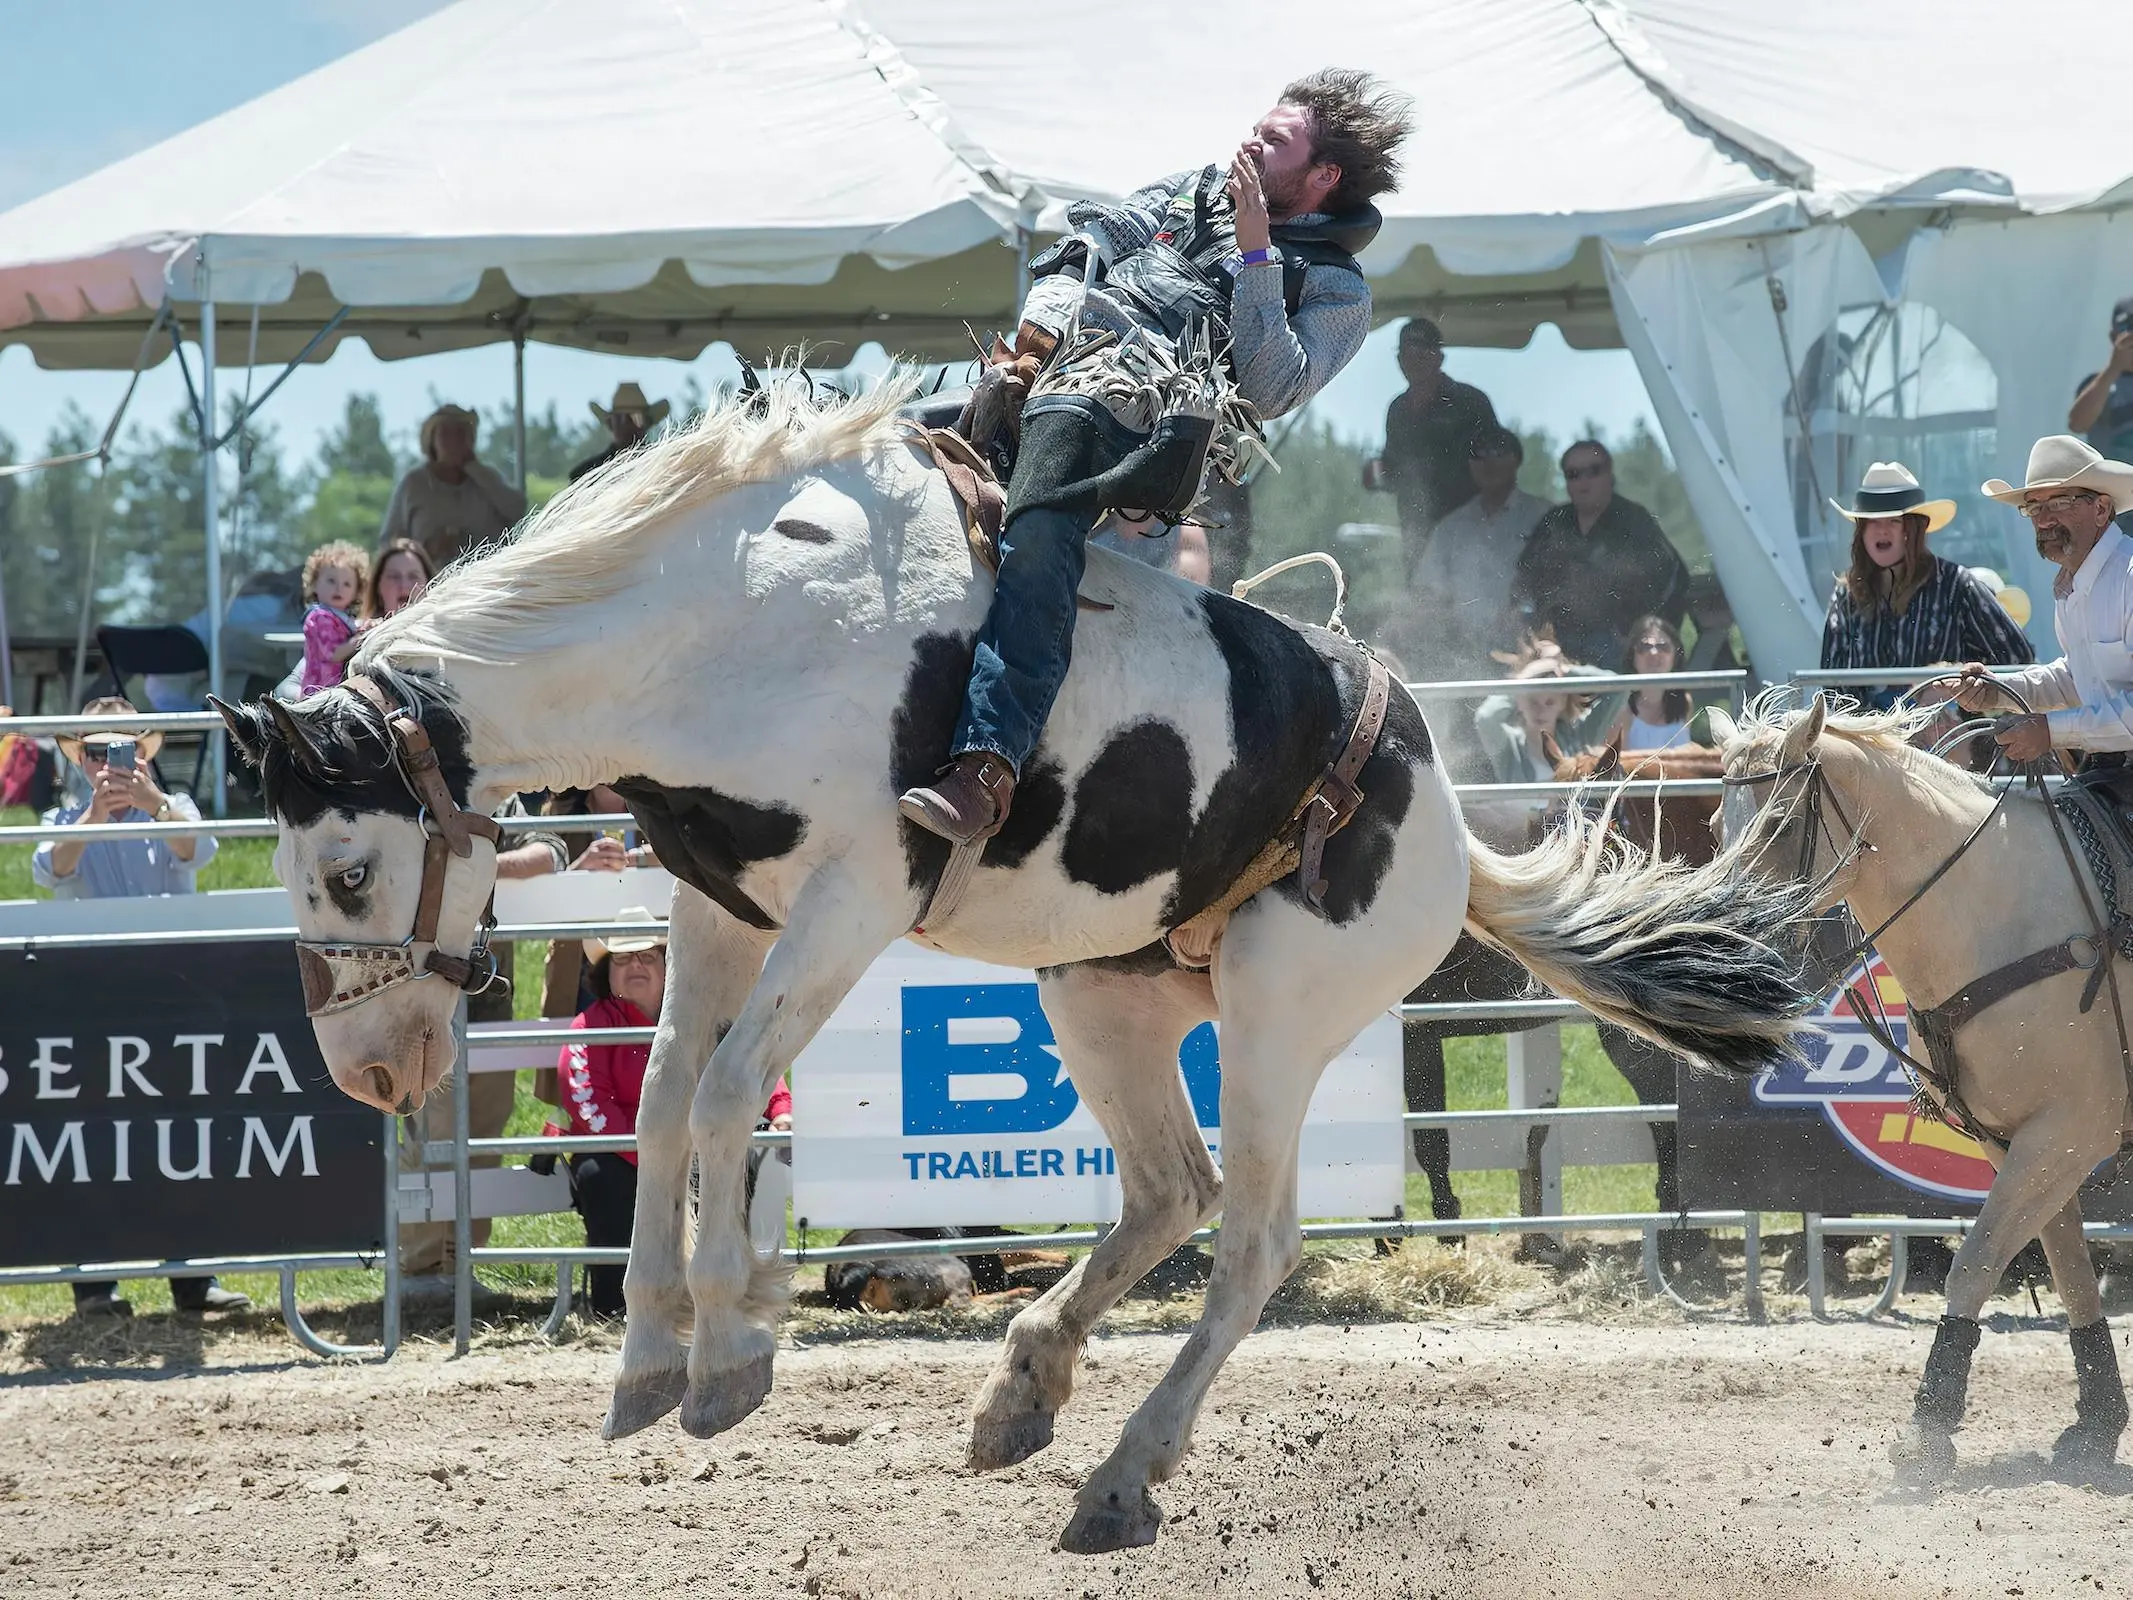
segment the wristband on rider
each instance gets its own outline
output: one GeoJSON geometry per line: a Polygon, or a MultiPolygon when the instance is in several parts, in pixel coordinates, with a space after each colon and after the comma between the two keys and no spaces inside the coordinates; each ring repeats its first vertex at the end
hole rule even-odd
{"type": "Polygon", "coordinates": [[[1273,248],[1267,247],[1241,253],[1238,258],[1240,266],[1251,266],[1276,263],[1279,259],[1273,248]]]}

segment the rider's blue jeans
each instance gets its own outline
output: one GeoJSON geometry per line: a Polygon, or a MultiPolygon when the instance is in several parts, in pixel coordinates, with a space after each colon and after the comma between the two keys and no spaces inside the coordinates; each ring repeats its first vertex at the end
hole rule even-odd
{"type": "Polygon", "coordinates": [[[1079,586],[1085,568],[1089,513],[1031,506],[1018,512],[1003,528],[1000,540],[1000,566],[988,620],[978,635],[973,670],[951,754],[989,751],[1005,759],[1019,775],[1040,741],[1047,718],[1069,668],[1079,586]]]}

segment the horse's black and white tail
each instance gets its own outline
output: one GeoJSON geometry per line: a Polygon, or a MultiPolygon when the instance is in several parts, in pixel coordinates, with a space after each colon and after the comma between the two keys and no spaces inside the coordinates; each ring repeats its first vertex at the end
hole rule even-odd
{"type": "Polygon", "coordinates": [[[1753,1072],[1786,1052],[1813,1001],[1801,991],[1801,931],[1812,910],[1813,888],[1746,872],[1737,846],[1701,868],[1647,856],[1607,834],[1599,821],[1572,807],[1565,823],[1532,852],[1510,857],[1469,836],[1470,878],[1468,925],[1479,936],[1506,950],[1544,984],[1593,1012],[1694,1061],[1729,1072],[1753,1072]]]}

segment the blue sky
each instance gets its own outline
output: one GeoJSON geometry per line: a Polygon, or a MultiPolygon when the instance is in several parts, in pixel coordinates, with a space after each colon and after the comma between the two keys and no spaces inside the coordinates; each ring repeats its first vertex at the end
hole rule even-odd
{"type": "MultiPolygon", "coordinates": [[[[76,0],[65,5],[0,1],[0,212],[231,108],[439,8],[435,0],[76,0]]],[[[305,455],[352,391],[379,393],[389,426],[408,435],[437,396],[486,407],[508,397],[511,379],[509,346],[387,364],[352,342],[329,361],[293,376],[263,412],[293,456],[305,455]]],[[[1549,326],[1523,351],[1455,350],[1447,362],[1453,374],[1490,392],[1501,414],[1569,438],[1591,417],[1614,433],[1651,414],[1648,398],[1626,351],[1572,352],[1549,326]]],[[[528,404],[536,412],[552,401],[569,414],[631,377],[656,396],[678,392],[690,371],[709,389],[733,371],[722,350],[690,363],[636,361],[532,345],[528,355],[528,404]]],[[[124,388],[125,374],[45,373],[21,349],[0,350],[0,428],[24,451],[40,443],[61,407],[73,400],[102,425],[124,388]]],[[[1388,327],[1318,400],[1314,411],[1345,435],[1376,440],[1386,405],[1401,386],[1388,327]]],[[[130,416],[162,423],[183,402],[180,380],[168,361],[145,377],[130,416]]]]}

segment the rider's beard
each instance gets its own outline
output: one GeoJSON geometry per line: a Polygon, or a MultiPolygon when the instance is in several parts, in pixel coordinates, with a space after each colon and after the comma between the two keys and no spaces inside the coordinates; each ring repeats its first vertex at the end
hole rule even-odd
{"type": "Polygon", "coordinates": [[[2056,564],[2071,542],[2071,534],[2063,527],[2038,525],[2034,529],[2035,546],[2041,558],[2056,564]]]}

